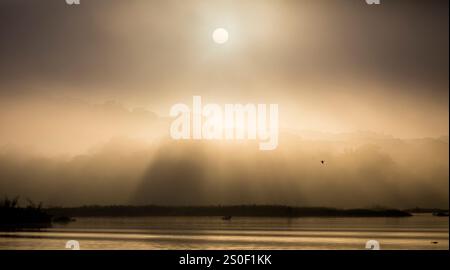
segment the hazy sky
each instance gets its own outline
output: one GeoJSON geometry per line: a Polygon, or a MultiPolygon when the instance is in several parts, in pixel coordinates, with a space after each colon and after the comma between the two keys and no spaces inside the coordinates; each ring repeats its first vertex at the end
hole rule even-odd
{"type": "Polygon", "coordinates": [[[421,1],[401,0],[383,1],[381,5],[367,5],[364,0],[333,1],[309,0],[298,1],[232,0],[223,1],[169,0],[159,1],[131,0],[127,1],[105,0],[84,1],[78,6],[67,6],[63,0],[0,0],[0,89],[2,99],[17,104],[24,98],[68,97],[96,103],[114,100],[129,108],[141,107],[166,116],[171,105],[180,101],[191,102],[192,95],[201,95],[208,101],[218,103],[230,102],[237,103],[280,103],[280,121],[284,127],[301,130],[307,129],[329,132],[369,130],[401,137],[439,136],[448,134],[448,75],[449,69],[448,0],[421,1]],[[222,46],[212,43],[211,34],[216,27],[224,27],[230,32],[230,41],[222,46]]]}
{"type": "Polygon", "coordinates": [[[80,6],[67,6],[64,0],[0,0],[0,189],[4,194],[19,195],[55,205],[154,203],[161,204],[215,204],[262,203],[346,207],[364,207],[379,204],[396,207],[448,207],[449,35],[448,0],[383,0],[381,5],[367,5],[364,0],[160,0],[81,0],[80,6]],[[260,152],[252,142],[180,142],[167,139],[170,121],[168,117],[170,106],[179,102],[191,104],[193,95],[201,95],[205,103],[279,103],[281,128],[279,146],[276,151],[260,152]],[[218,27],[227,28],[231,39],[224,45],[214,44],[210,35],[218,27]],[[321,165],[320,160],[326,160],[326,166],[321,165]]]}

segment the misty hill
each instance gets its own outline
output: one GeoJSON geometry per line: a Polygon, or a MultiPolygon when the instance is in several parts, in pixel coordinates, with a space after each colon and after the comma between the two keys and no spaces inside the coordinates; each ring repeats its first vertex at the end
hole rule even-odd
{"type": "Polygon", "coordinates": [[[373,205],[383,205],[400,209],[414,208],[417,204],[425,208],[444,208],[448,207],[449,175],[449,143],[440,138],[402,139],[371,135],[345,140],[307,140],[295,135],[283,133],[280,137],[280,144],[277,150],[270,153],[261,152],[250,142],[178,142],[168,139],[151,144],[127,138],[114,139],[84,154],[71,157],[46,157],[0,149],[0,190],[5,194],[19,194],[42,202],[46,205],[71,206],[84,205],[181,205],[185,206],[200,205],[235,205],[250,204],[265,205],[320,206],[342,208],[363,208],[373,205]]]}
{"type": "Polygon", "coordinates": [[[94,217],[153,216],[229,216],[252,217],[408,217],[412,215],[407,212],[393,209],[341,209],[318,207],[297,207],[266,205],[242,205],[238,206],[176,206],[89,206],[70,208],[50,208],[46,210],[53,215],[79,217],[94,217]]]}

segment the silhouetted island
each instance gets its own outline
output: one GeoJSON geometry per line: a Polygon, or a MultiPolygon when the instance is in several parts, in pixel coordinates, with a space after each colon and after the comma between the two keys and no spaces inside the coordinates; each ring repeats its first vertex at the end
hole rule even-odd
{"type": "Polygon", "coordinates": [[[448,216],[449,212],[449,209],[431,208],[423,208],[415,207],[417,208],[408,209],[404,210],[410,213],[426,214],[430,214],[430,213],[436,216],[448,216]]]}
{"type": "Polygon", "coordinates": [[[28,205],[25,207],[20,207],[18,202],[19,198],[17,197],[13,199],[5,198],[0,203],[0,228],[5,229],[28,228],[40,228],[47,227],[51,225],[52,217],[42,208],[42,204],[36,205],[32,202],[28,200],[28,205]]]}
{"type": "Polygon", "coordinates": [[[65,208],[60,207],[48,208],[46,211],[52,215],[76,217],[128,217],[151,216],[208,216],[231,217],[408,217],[412,215],[408,212],[394,209],[342,209],[319,207],[296,207],[272,205],[248,205],[226,206],[160,206],[150,205],[148,206],[88,206],[65,208]]]}

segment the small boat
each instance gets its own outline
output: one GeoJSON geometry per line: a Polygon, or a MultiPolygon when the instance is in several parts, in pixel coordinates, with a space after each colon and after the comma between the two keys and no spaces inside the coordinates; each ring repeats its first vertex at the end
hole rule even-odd
{"type": "Polygon", "coordinates": [[[232,216],[224,216],[223,215],[222,220],[231,220],[232,218],[232,216]]]}
{"type": "Polygon", "coordinates": [[[59,223],[66,224],[71,222],[75,222],[76,220],[76,219],[65,216],[60,216],[53,218],[52,222],[53,221],[55,223],[59,223]]]}

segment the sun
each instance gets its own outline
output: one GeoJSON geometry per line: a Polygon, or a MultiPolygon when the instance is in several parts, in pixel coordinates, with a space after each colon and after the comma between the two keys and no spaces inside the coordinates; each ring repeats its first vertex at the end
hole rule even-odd
{"type": "Polygon", "coordinates": [[[213,41],[218,44],[224,44],[228,41],[229,37],[229,34],[227,30],[223,28],[218,28],[213,31],[212,36],[213,41]]]}

